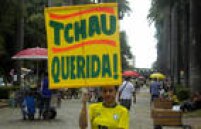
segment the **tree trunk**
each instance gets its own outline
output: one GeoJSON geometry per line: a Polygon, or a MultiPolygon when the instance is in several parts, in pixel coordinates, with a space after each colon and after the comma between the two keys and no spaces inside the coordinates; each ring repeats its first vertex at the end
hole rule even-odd
{"type": "Polygon", "coordinates": [[[197,48],[200,46],[201,41],[200,36],[201,38],[201,18],[200,20],[201,13],[201,9],[200,11],[201,6],[200,1],[196,0],[190,0],[190,44],[191,42],[190,47],[190,86],[193,92],[195,91],[199,91],[201,88],[201,72],[200,63],[198,59],[199,55],[199,52],[198,52],[201,48],[197,48]]]}
{"type": "Polygon", "coordinates": [[[177,7],[178,6],[174,5],[172,11],[171,16],[172,14],[171,25],[172,23],[171,36],[171,73],[173,84],[175,84],[177,79],[177,59],[178,55],[177,51],[178,47],[177,45],[178,41],[178,22],[177,7]]]}
{"type": "Polygon", "coordinates": [[[164,15],[166,16],[164,20],[164,33],[165,35],[163,37],[164,42],[163,47],[163,58],[162,56],[163,62],[163,72],[168,75],[169,73],[170,75],[170,47],[171,31],[170,33],[171,27],[170,29],[171,23],[171,11],[170,11],[171,9],[170,8],[172,7],[168,6],[165,8],[164,9],[164,15]]]}
{"type": "MultiPolygon", "coordinates": [[[[17,28],[16,32],[17,30],[16,45],[16,52],[17,52],[23,49],[24,45],[24,0],[18,0],[19,6],[18,5],[18,10],[19,12],[17,14],[17,28]]],[[[18,82],[16,83],[20,84],[21,82],[21,68],[23,64],[22,61],[17,61],[15,67],[18,76],[17,77],[18,82]]]]}
{"type": "Polygon", "coordinates": [[[183,11],[184,9],[183,16],[183,39],[184,49],[183,56],[184,70],[183,68],[184,74],[184,85],[188,87],[189,89],[189,63],[190,65],[189,58],[189,47],[190,43],[189,39],[190,41],[189,25],[189,3],[186,3],[184,8],[183,11]]]}

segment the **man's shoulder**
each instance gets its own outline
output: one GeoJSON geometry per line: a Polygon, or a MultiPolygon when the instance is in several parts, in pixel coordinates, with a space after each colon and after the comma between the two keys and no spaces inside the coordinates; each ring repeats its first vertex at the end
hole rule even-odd
{"type": "Polygon", "coordinates": [[[123,81],[122,84],[123,85],[127,83],[127,81],[123,81]]]}
{"type": "Polygon", "coordinates": [[[116,106],[116,109],[122,112],[128,112],[127,108],[126,108],[123,106],[119,104],[116,106]]]}
{"type": "Polygon", "coordinates": [[[133,86],[132,82],[128,81],[127,80],[126,87],[133,88],[134,88],[134,84],[133,86]]]}
{"type": "Polygon", "coordinates": [[[98,103],[93,103],[88,106],[91,108],[98,108],[102,107],[102,102],[96,102],[98,103]]]}
{"type": "Polygon", "coordinates": [[[153,85],[158,85],[159,83],[155,81],[154,81],[150,84],[153,85]]]}
{"type": "Polygon", "coordinates": [[[130,80],[128,83],[128,84],[133,86],[133,84],[130,80]]]}

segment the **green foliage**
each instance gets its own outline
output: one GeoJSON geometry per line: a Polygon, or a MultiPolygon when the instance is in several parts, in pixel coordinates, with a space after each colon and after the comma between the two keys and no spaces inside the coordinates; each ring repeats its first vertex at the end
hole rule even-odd
{"type": "Polygon", "coordinates": [[[179,100],[183,101],[184,100],[188,99],[190,96],[190,94],[188,89],[181,89],[177,94],[179,100]]]}
{"type": "Polygon", "coordinates": [[[126,0],[120,0],[118,1],[119,11],[119,17],[120,19],[124,17],[126,15],[124,14],[128,14],[132,11],[131,10],[129,6],[129,2],[126,0]]]}
{"type": "MultiPolygon", "coordinates": [[[[3,1],[0,1],[1,6],[0,11],[0,60],[4,60],[3,61],[0,65],[0,72],[6,76],[8,77],[9,72],[11,68],[15,67],[15,63],[11,60],[11,58],[16,52],[20,48],[36,47],[37,46],[42,47],[46,47],[46,34],[44,16],[44,8],[48,6],[48,0],[32,0],[24,1],[24,3],[19,2],[21,1],[11,0],[7,0],[3,1]],[[23,46],[20,46],[20,44],[16,44],[18,40],[18,37],[17,37],[20,25],[19,22],[22,17],[23,17],[24,25],[24,42],[23,46]]],[[[125,14],[130,12],[129,4],[127,0],[123,0],[119,1],[115,0],[107,1],[109,2],[118,2],[119,4],[119,12],[121,12],[123,17],[125,14]]],[[[56,4],[53,6],[58,6],[65,5],[70,2],[67,0],[51,0],[52,4],[56,4]]],[[[89,3],[92,1],[90,0],[71,0],[73,4],[74,3],[79,4],[89,3]]],[[[126,55],[130,58],[131,56],[130,52],[126,50],[123,48],[124,54],[126,51],[126,55]]],[[[122,38],[122,42],[124,45],[127,41],[122,38]]],[[[122,64],[126,64],[126,60],[125,62],[122,64]]],[[[130,47],[126,48],[127,49],[130,47]]],[[[122,65],[125,66],[127,65],[122,65]]]]}
{"type": "Polygon", "coordinates": [[[1,56],[1,55],[5,54],[5,42],[3,36],[0,35],[0,58],[1,56]]]}
{"type": "MultiPolygon", "coordinates": [[[[166,22],[164,20],[168,18],[166,17],[170,18],[175,15],[172,15],[175,9],[177,9],[177,12],[179,12],[179,17],[180,17],[184,14],[188,14],[184,11],[188,10],[186,7],[187,4],[188,6],[189,0],[151,0],[151,8],[149,9],[149,13],[147,17],[150,23],[154,23],[156,30],[156,32],[155,36],[157,40],[157,53],[158,57],[157,62],[157,68],[162,69],[160,68],[164,68],[165,64],[164,63],[164,52],[164,43],[165,45],[168,41],[163,37],[168,37],[167,34],[167,24],[163,24],[166,22]],[[167,41],[164,41],[165,40],[167,41]]],[[[171,24],[177,21],[171,21],[168,26],[171,27],[171,24]]],[[[177,18],[180,20],[177,22],[181,22],[180,18],[177,18]]],[[[181,31],[177,33],[183,33],[181,31]]],[[[182,34],[178,34],[180,35],[182,34]]],[[[197,55],[199,55],[198,53],[197,55]]]]}
{"type": "MultiPolygon", "coordinates": [[[[126,15],[124,14],[128,14],[132,11],[131,10],[129,6],[129,2],[126,0],[105,0],[102,2],[107,3],[116,3],[117,1],[118,5],[118,9],[119,8],[118,12],[119,14],[119,18],[121,19],[126,15]]],[[[81,4],[88,4],[93,2],[90,0],[74,0],[73,3],[74,5],[81,4]]]]}
{"type": "Polygon", "coordinates": [[[122,55],[124,55],[128,57],[130,60],[132,58],[132,54],[130,50],[130,46],[128,44],[126,33],[127,32],[123,31],[121,32],[120,33],[120,39],[121,51],[122,55]]]}
{"type": "Polygon", "coordinates": [[[15,34],[16,26],[16,19],[18,14],[16,10],[17,10],[18,4],[16,0],[6,0],[4,1],[0,1],[1,8],[0,9],[0,61],[1,59],[0,68],[0,76],[5,75],[9,70],[11,66],[11,65],[8,64],[9,60],[8,61],[9,54],[13,53],[11,51],[13,48],[15,42],[12,41],[16,41],[16,32],[15,34]]]}
{"type": "Polygon", "coordinates": [[[120,46],[121,51],[121,55],[122,65],[122,70],[125,70],[129,68],[128,61],[127,63],[127,58],[130,59],[132,59],[133,56],[131,52],[130,47],[128,44],[127,40],[126,33],[127,32],[123,31],[121,32],[120,33],[120,44],[121,48],[120,46]]]}
{"type": "Polygon", "coordinates": [[[15,91],[19,89],[19,86],[12,86],[8,87],[0,87],[0,99],[9,99],[10,92],[15,91]]]}
{"type": "Polygon", "coordinates": [[[7,50],[6,49],[6,41],[7,35],[10,35],[14,33],[14,27],[13,25],[15,21],[15,16],[16,2],[13,0],[7,0],[5,1],[0,1],[1,8],[0,9],[0,29],[1,27],[0,32],[0,56],[6,54],[7,50]]]}
{"type": "Polygon", "coordinates": [[[201,109],[199,109],[194,111],[188,112],[187,111],[184,115],[185,118],[192,118],[199,117],[200,119],[201,115],[201,109]]]}
{"type": "Polygon", "coordinates": [[[25,32],[24,34],[25,38],[24,46],[25,48],[30,47],[35,47],[37,46],[42,47],[46,47],[46,35],[45,28],[44,11],[44,7],[46,7],[48,3],[47,2],[49,1],[45,0],[33,0],[26,2],[25,7],[26,7],[25,24],[25,32]]]}
{"type": "Polygon", "coordinates": [[[181,85],[176,85],[175,89],[175,93],[180,101],[183,101],[189,98],[190,96],[190,90],[187,88],[181,85]]]}

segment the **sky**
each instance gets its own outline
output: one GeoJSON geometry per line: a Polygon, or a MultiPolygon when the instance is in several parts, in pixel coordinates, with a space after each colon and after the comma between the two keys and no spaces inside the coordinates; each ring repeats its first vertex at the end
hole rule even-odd
{"type": "Polygon", "coordinates": [[[154,39],[155,29],[153,24],[150,25],[147,19],[147,14],[148,14],[151,3],[151,0],[127,0],[129,1],[129,5],[132,10],[130,16],[126,16],[123,20],[120,21],[120,30],[122,30],[126,31],[128,44],[129,44],[131,48],[131,52],[135,55],[135,64],[136,68],[151,68],[153,63],[156,59],[157,58],[156,43],[157,42],[155,38],[154,39]]]}

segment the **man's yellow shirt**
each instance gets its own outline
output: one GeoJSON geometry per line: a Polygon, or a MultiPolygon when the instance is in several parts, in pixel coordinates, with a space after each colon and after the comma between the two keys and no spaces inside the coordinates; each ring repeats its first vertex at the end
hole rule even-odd
{"type": "Polygon", "coordinates": [[[105,107],[101,102],[99,103],[91,104],[89,107],[89,116],[91,124],[91,128],[94,129],[129,129],[129,117],[128,110],[124,107],[120,105],[117,105],[113,107],[105,107]]]}

